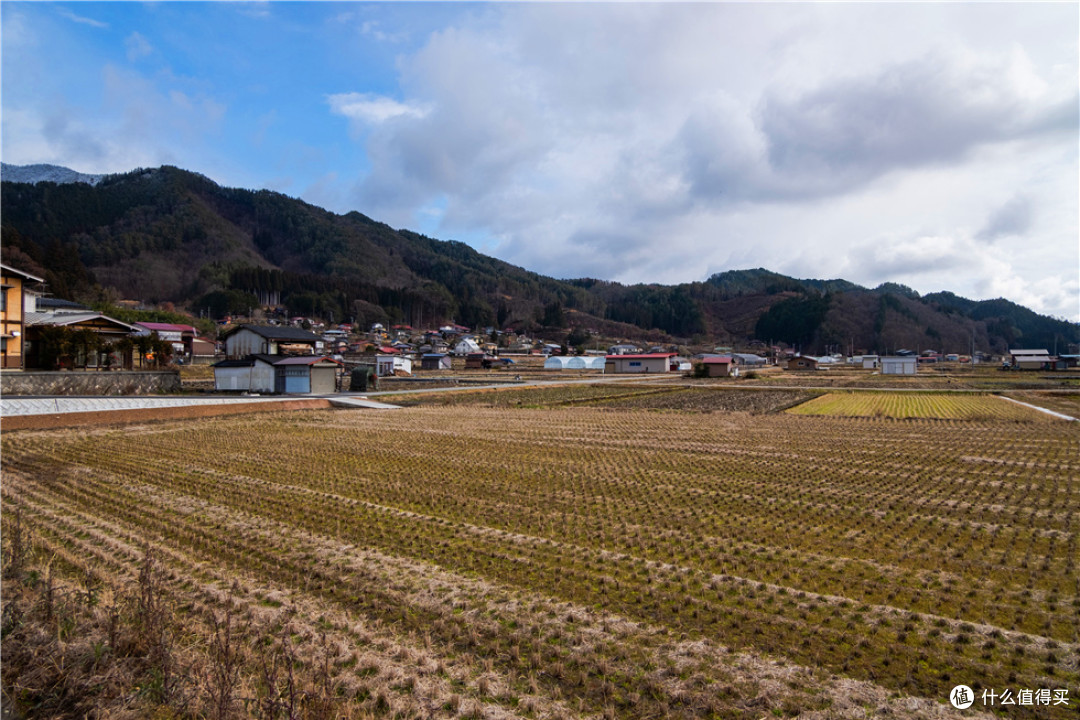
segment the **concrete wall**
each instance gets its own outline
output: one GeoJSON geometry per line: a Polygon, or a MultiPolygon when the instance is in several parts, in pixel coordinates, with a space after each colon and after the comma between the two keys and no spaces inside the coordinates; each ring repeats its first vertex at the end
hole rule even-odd
{"type": "Polygon", "coordinates": [[[267,392],[272,393],[276,391],[276,374],[274,366],[260,360],[256,360],[251,372],[251,380],[250,391],[267,392]]]}
{"type": "Polygon", "coordinates": [[[252,372],[250,367],[227,367],[227,368],[214,368],[215,384],[215,390],[222,391],[245,391],[249,390],[249,384],[252,372]]]}
{"type": "Polygon", "coordinates": [[[35,371],[7,372],[0,374],[0,393],[7,395],[143,395],[181,391],[181,383],[178,371],[135,372],[123,371],[98,372],[94,371],[59,371],[55,372],[35,371]]]}

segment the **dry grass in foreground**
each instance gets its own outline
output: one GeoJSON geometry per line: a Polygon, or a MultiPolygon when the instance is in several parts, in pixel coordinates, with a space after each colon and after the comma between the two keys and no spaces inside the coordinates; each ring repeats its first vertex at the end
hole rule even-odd
{"type": "MultiPolygon", "coordinates": [[[[973,717],[943,703],[958,682],[981,688],[1068,688],[1076,704],[1080,605],[1076,519],[1080,504],[1080,431],[1066,422],[934,421],[562,408],[536,411],[477,407],[431,407],[388,412],[321,411],[170,423],[95,431],[3,435],[4,686],[33,717],[453,717],[916,718],[973,717]]],[[[1076,707],[1010,708],[1008,717],[1073,718],[1076,707]]]]}

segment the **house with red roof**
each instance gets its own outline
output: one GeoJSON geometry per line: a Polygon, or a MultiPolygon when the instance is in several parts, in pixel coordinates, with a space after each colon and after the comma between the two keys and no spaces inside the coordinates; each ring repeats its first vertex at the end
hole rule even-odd
{"type": "Polygon", "coordinates": [[[706,367],[706,377],[725,377],[730,376],[733,365],[733,358],[729,355],[711,355],[703,358],[699,361],[706,367]]]}
{"type": "Polygon", "coordinates": [[[175,356],[192,358],[197,357],[212,357],[216,351],[214,343],[198,337],[197,329],[191,325],[140,321],[133,324],[136,329],[135,335],[149,335],[156,332],[159,338],[172,344],[175,356]]]}

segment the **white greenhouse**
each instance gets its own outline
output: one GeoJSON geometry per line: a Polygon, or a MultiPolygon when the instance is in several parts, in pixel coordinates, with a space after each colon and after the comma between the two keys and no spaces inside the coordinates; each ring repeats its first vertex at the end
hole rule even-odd
{"type": "Polygon", "coordinates": [[[590,357],[582,356],[567,357],[557,356],[551,356],[545,362],[544,369],[567,370],[604,370],[605,364],[605,356],[594,356],[590,357]]]}

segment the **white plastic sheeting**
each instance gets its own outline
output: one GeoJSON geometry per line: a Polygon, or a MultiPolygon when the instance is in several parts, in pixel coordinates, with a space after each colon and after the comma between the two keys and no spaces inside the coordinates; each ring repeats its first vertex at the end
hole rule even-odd
{"type": "Polygon", "coordinates": [[[581,356],[569,357],[553,356],[548,358],[545,362],[544,368],[560,370],[564,369],[573,370],[603,370],[605,366],[605,358],[602,356],[581,356]]]}

